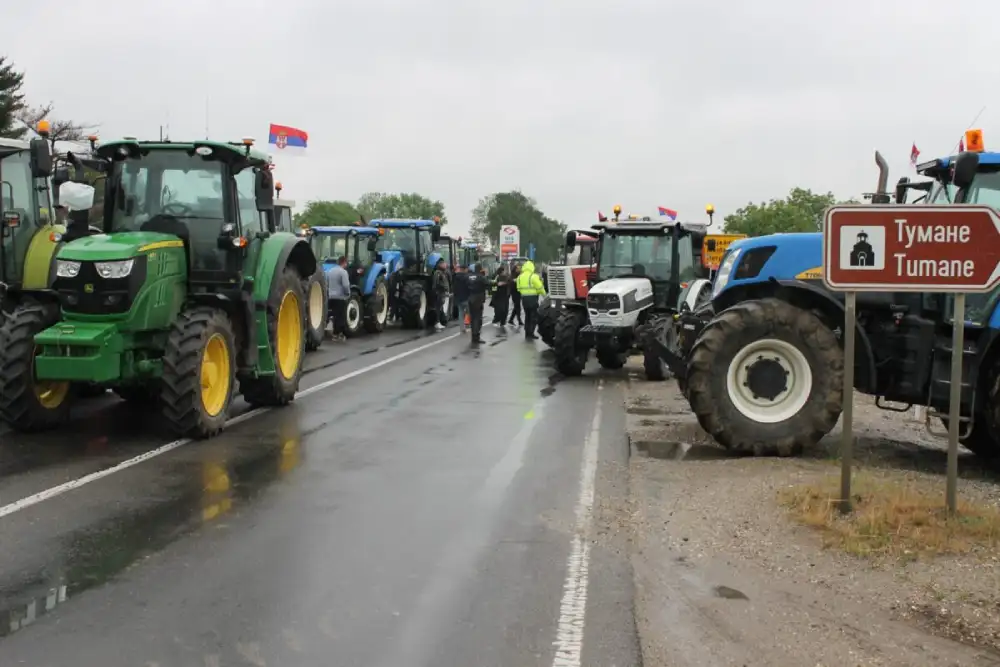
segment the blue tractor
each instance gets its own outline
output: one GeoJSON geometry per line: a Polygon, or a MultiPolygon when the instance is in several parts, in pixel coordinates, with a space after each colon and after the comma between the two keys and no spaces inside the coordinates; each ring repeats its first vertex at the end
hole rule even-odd
{"type": "MultiPolygon", "coordinates": [[[[659,340],[661,356],[676,375],[702,427],[727,449],[741,454],[794,456],[829,433],[839,419],[842,404],[844,295],[827,290],[822,280],[822,233],[792,233],[745,239],[732,243],[723,259],[713,285],[711,302],[678,315],[672,341],[659,340]]],[[[874,396],[879,408],[904,412],[914,405],[928,406],[928,430],[934,417],[945,422],[949,404],[953,295],[941,293],[857,293],[855,390],[874,396]]],[[[961,441],[969,450],[988,458],[1000,453],[1000,289],[985,294],[968,295],[964,327],[961,441]]],[[[895,188],[895,203],[905,203],[909,190],[921,190],[925,204],[983,204],[1000,207],[1000,153],[967,152],[918,165],[918,172],[930,180],[913,183],[903,177],[895,188]]],[[[870,196],[873,203],[891,204],[886,188],[888,174],[886,162],[876,153],[880,174],[878,191],[870,196]]]]}
{"type": "Polygon", "coordinates": [[[445,323],[451,310],[451,297],[446,297],[443,304],[436,303],[433,292],[438,262],[446,258],[433,246],[441,239],[441,226],[434,220],[396,219],[375,219],[368,223],[379,231],[377,247],[383,262],[389,266],[389,302],[392,313],[400,319],[404,327],[412,329],[432,325],[436,322],[445,323]]]}
{"type": "Polygon", "coordinates": [[[313,251],[326,273],[341,256],[346,257],[352,292],[347,304],[344,334],[348,337],[358,336],[363,330],[371,333],[378,333],[384,330],[388,317],[389,292],[388,287],[389,266],[377,249],[381,231],[371,226],[314,226],[307,231],[313,251]]]}

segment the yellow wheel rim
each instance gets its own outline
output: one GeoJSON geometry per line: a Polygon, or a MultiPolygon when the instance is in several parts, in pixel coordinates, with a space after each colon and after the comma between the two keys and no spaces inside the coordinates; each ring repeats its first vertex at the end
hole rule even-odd
{"type": "Polygon", "coordinates": [[[285,379],[292,379],[298,370],[302,356],[303,326],[299,300],[295,293],[289,290],[283,297],[278,311],[276,351],[279,370],[285,379]]]}
{"type": "Polygon", "coordinates": [[[207,414],[211,417],[217,416],[224,411],[227,406],[230,393],[231,377],[231,363],[229,349],[224,338],[221,334],[217,333],[210,337],[203,352],[201,368],[201,393],[203,406],[207,414]]]}
{"type": "MultiPolygon", "coordinates": [[[[70,388],[70,382],[60,381],[39,380],[33,377],[33,389],[39,404],[46,410],[53,410],[58,408],[66,401],[70,388]]],[[[40,352],[40,348],[35,348],[32,360],[32,371],[34,374],[34,358],[40,352]]]]}

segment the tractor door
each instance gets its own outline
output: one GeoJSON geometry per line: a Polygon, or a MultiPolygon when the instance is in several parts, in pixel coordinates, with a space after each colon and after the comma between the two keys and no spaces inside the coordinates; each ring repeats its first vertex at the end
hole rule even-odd
{"type": "Polygon", "coordinates": [[[430,256],[433,251],[433,241],[430,229],[426,228],[416,228],[415,231],[417,239],[417,256],[420,267],[420,274],[429,276],[433,269],[433,267],[428,266],[428,261],[430,256]]]}
{"type": "Polygon", "coordinates": [[[33,184],[28,151],[16,149],[4,155],[4,148],[0,146],[0,281],[8,285],[21,285],[25,268],[24,264],[28,246],[39,223],[38,214],[37,197],[33,184]]]}
{"type": "MultiPolygon", "coordinates": [[[[236,175],[235,181],[237,191],[240,229],[248,244],[246,262],[243,267],[244,275],[255,275],[260,256],[260,251],[264,241],[272,234],[268,224],[269,214],[259,211],[257,207],[255,183],[256,179],[254,168],[245,168],[236,175]]],[[[231,251],[224,251],[236,261],[238,253],[231,251]]],[[[232,265],[227,258],[228,268],[232,265]]],[[[273,212],[277,213],[277,207],[273,212]]]]}
{"type": "Polygon", "coordinates": [[[363,286],[362,280],[365,270],[364,258],[367,251],[366,241],[353,229],[348,233],[347,242],[347,269],[351,285],[361,290],[363,286]]]}

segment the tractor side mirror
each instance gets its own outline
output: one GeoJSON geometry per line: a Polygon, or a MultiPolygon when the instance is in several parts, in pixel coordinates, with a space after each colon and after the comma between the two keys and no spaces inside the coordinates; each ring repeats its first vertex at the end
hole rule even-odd
{"type": "Polygon", "coordinates": [[[440,241],[441,235],[441,225],[435,225],[431,227],[431,231],[432,241],[436,243],[436,242],[440,241]]]}
{"type": "Polygon", "coordinates": [[[367,247],[370,252],[374,252],[376,250],[378,241],[377,237],[372,236],[368,240],[367,247]]]}
{"type": "Polygon", "coordinates": [[[273,176],[269,170],[265,169],[259,169],[255,175],[255,195],[257,211],[269,211],[273,209],[274,197],[274,185],[273,176]]]}
{"type": "Polygon", "coordinates": [[[577,236],[575,231],[569,230],[571,231],[567,231],[565,239],[565,248],[567,253],[571,252],[575,249],[577,236]]]}
{"type": "Polygon", "coordinates": [[[894,195],[896,204],[903,204],[906,202],[908,186],[910,182],[910,178],[903,176],[898,181],[895,187],[895,191],[894,195]]]}
{"type": "Polygon", "coordinates": [[[41,137],[36,137],[30,140],[29,147],[30,161],[33,178],[46,178],[50,176],[52,172],[53,163],[48,139],[41,137]]]}
{"type": "Polygon", "coordinates": [[[959,189],[965,189],[971,186],[977,172],[979,163],[979,153],[971,152],[966,151],[958,155],[955,160],[952,179],[953,184],[959,189]]]}

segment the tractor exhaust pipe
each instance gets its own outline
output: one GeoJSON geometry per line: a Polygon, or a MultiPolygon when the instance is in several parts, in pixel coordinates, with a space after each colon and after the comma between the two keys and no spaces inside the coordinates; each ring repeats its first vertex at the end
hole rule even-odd
{"type": "Polygon", "coordinates": [[[887,191],[887,187],[889,176],[889,170],[888,163],[878,150],[875,153],[875,162],[879,170],[878,181],[876,191],[871,198],[872,204],[890,204],[890,197],[887,191]]]}

